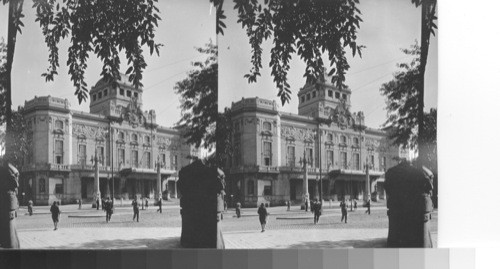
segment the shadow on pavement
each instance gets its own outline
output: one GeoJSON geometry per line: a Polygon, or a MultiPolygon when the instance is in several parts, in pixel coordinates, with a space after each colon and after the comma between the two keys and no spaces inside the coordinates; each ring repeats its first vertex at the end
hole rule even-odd
{"type": "Polygon", "coordinates": [[[387,239],[385,236],[384,238],[380,238],[365,240],[353,240],[333,241],[329,241],[307,242],[296,244],[291,245],[286,248],[297,249],[320,248],[386,248],[387,239]]]}
{"type": "Polygon", "coordinates": [[[140,248],[157,249],[162,249],[181,248],[180,243],[180,237],[171,237],[167,238],[153,239],[151,238],[143,239],[121,240],[123,239],[109,240],[98,240],[81,244],[74,245],[70,245],[66,248],[79,249],[136,249],[140,248]]]}

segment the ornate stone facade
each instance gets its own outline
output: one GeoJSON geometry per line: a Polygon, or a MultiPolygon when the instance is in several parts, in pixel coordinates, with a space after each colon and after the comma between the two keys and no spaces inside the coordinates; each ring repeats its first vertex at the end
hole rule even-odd
{"type": "Polygon", "coordinates": [[[324,200],[337,200],[343,197],[361,199],[367,192],[366,183],[366,166],[368,166],[370,185],[368,193],[382,199],[386,197],[383,189],[384,171],[397,164],[399,158],[408,157],[397,147],[391,146],[385,131],[364,126],[364,112],[350,112],[350,90],[346,89],[340,91],[329,85],[319,88],[306,85],[299,93],[299,114],[282,113],[278,110],[275,102],[258,98],[247,98],[232,104],[233,138],[234,154],[228,168],[228,195],[233,203],[240,202],[245,206],[256,206],[261,203],[268,203],[272,205],[280,205],[290,200],[294,203],[301,203],[304,193],[304,171],[303,164],[306,163],[308,174],[308,192],[311,198],[319,197],[319,185],[322,184],[324,200]]]}
{"type": "Polygon", "coordinates": [[[199,150],[183,142],[180,130],[156,125],[156,114],[154,110],[142,111],[142,89],[136,89],[124,81],[118,82],[115,88],[101,79],[91,90],[90,113],[70,109],[68,100],[55,97],[37,97],[25,102],[25,118],[28,128],[27,137],[33,144],[21,173],[22,187],[27,199],[31,199],[37,204],[49,204],[56,199],[64,203],[74,203],[78,198],[90,202],[93,198],[95,188],[94,183],[94,157],[98,157],[100,174],[99,189],[103,197],[113,195],[117,198],[129,199],[135,195],[152,197],[156,191],[157,165],[160,165],[163,195],[167,190],[171,197],[177,197],[176,189],[177,171],[191,162],[186,157],[199,154],[199,150]]]}

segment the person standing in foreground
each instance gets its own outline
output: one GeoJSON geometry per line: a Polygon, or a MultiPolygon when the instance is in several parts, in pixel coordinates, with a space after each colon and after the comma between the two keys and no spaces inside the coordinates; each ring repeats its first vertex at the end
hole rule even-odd
{"type": "Polygon", "coordinates": [[[28,205],[28,210],[29,216],[32,216],[33,214],[33,201],[31,200],[29,200],[28,205]]]}
{"type": "Polygon", "coordinates": [[[312,210],[314,214],[314,224],[317,224],[321,215],[322,211],[322,203],[317,200],[319,199],[316,199],[311,209],[313,209],[312,210]]]}
{"type": "Polygon", "coordinates": [[[51,205],[50,211],[52,215],[52,219],[54,224],[54,230],[55,230],[59,229],[57,227],[59,221],[59,217],[61,212],[59,208],[58,203],[55,201],[54,200],[52,207],[51,205]]]}
{"type": "Polygon", "coordinates": [[[366,209],[365,214],[368,213],[370,216],[371,210],[371,201],[372,200],[368,199],[366,205],[367,207],[367,211],[366,209]]]}
{"type": "Polygon", "coordinates": [[[267,210],[264,205],[262,202],[258,210],[259,218],[261,224],[262,230],[261,232],[263,232],[265,231],[265,227],[267,222],[267,218],[269,214],[267,211],[267,210]]]}
{"type": "Polygon", "coordinates": [[[345,201],[345,198],[343,198],[340,204],[341,210],[342,215],[341,222],[345,220],[345,223],[347,223],[347,205],[345,201]]]}
{"type": "Polygon", "coordinates": [[[163,213],[162,212],[162,198],[160,195],[158,202],[158,208],[157,212],[163,213]]]}
{"type": "Polygon", "coordinates": [[[106,222],[109,222],[113,213],[113,209],[114,205],[112,201],[111,201],[109,197],[108,197],[105,203],[106,211],[106,222]]]}
{"type": "Polygon", "coordinates": [[[132,203],[134,215],[133,216],[133,221],[137,218],[137,222],[139,222],[139,206],[137,200],[137,196],[135,196],[133,201],[132,203]]]}
{"type": "Polygon", "coordinates": [[[96,200],[96,209],[99,210],[100,204],[100,200],[98,197],[96,200]]]}
{"type": "Polygon", "coordinates": [[[237,218],[240,218],[241,214],[241,204],[242,203],[238,202],[236,204],[236,212],[237,218]]]}

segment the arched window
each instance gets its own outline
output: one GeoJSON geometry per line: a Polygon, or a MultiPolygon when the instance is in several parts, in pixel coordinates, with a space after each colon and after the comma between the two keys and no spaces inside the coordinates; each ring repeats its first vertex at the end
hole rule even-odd
{"type": "Polygon", "coordinates": [[[119,132],[118,137],[120,140],[124,140],[125,139],[124,132],[119,132]]]}
{"type": "Polygon", "coordinates": [[[339,138],[341,138],[341,141],[339,141],[343,144],[347,144],[347,137],[343,135],[339,138]]]}
{"type": "Polygon", "coordinates": [[[271,123],[269,122],[264,122],[263,125],[263,130],[267,131],[271,131],[272,129],[271,123]]]}
{"type": "Polygon", "coordinates": [[[132,134],[132,140],[133,142],[137,142],[138,141],[138,137],[137,134],[132,134]]]}
{"type": "Polygon", "coordinates": [[[145,144],[150,144],[151,140],[150,142],[150,137],[149,136],[145,136],[145,144]]]}
{"type": "Polygon", "coordinates": [[[359,147],[359,138],[355,137],[353,139],[353,143],[355,147],[359,147]]]}
{"type": "Polygon", "coordinates": [[[327,134],[327,140],[328,142],[332,142],[333,140],[333,134],[329,134],[331,133],[327,134]]]}
{"type": "Polygon", "coordinates": [[[254,185],[254,181],[252,180],[248,180],[247,183],[247,188],[248,192],[247,190],[248,195],[254,195],[254,190],[255,192],[254,185]]]}

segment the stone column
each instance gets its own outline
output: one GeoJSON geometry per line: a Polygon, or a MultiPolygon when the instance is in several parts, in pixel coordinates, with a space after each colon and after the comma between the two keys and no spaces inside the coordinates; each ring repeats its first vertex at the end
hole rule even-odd
{"type": "Polygon", "coordinates": [[[162,194],[161,174],[160,157],[161,156],[158,156],[158,160],[156,164],[157,166],[157,186],[156,197],[155,197],[158,202],[162,194]]]}
{"type": "Polygon", "coordinates": [[[102,205],[101,200],[100,202],[101,196],[100,190],[99,188],[100,184],[99,179],[99,164],[97,146],[95,149],[95,154],[93,159],[94,161],[94,170],[95,168],[94,174],[95,172],[94,179],[94,198],[93,205],[97,206],[96,205],[96,201],[99,200],[99,204],[102,205]]]}

